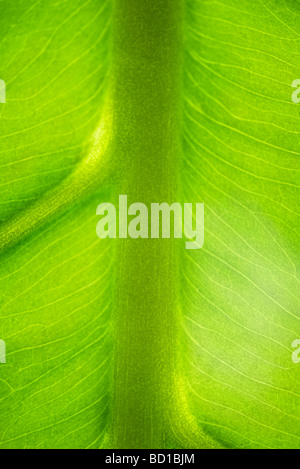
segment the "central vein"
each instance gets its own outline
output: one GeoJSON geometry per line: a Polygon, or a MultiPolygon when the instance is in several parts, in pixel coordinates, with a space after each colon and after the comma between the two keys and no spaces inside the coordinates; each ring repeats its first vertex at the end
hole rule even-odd
{"type": "MultiPolygon", "coordinates": [[[[128,195],[128,203],[141,202],[147,205],[157,202],[173,203],[177,197],[181,154],[179,139],[179,115],[180,103],[183,0],[115,0],[114,19],[114,71],[113,95],[115,114],[116,158],[120,166],[118,193],[128,195]]],[[[178,325],[178,313],[176,297],[177,271],[177,243],[171,239],[118,240],[118,279],[117,304],[115,314],[115,338],[113,416],[109,442],[113,448],[162,448],[167,435],[168,420],[174,398],[174,376],[176,372],[176,345],[178,325]]]]}

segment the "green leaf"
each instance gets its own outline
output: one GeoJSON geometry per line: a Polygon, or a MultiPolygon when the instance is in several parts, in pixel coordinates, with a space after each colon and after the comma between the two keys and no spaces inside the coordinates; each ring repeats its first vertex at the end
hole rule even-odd
{"type": "Polygon", "coordinates": [[[292,101],[292,84],[298,77],[300,10],[296,0],[234,0],[210,2],[203,0],[77,0],[59,3],[55,0],[0,1],[0,78],[6,82],[6,104],[0,104],[0,339],[6,342],[6,364],[0,364],[0,448],[300,448],[300,391],[299,366],[292,362],[292,343],[299,338],[299,109],[292,101]],[[99,240],[96,235],[96,207],[103,202],[117,203],[119,193],[128,195],[129,202],[205,202],[205,246],[199,250],[185,250],[185,242],[171,239],[99,240]]]}
{"type": "Polygon", "coordinates": [[[1,245],[14,244],[0,256],[1,310],[0,333],[7,346],[7,365],[1,365],[0,378],[1,448],[99,447],[106,431],[109,402],[108,386],[111,366],[111,308],[112,260],[109,247],[95,237],[95,211],[99,200],[111,197],[108,189],[95,188],[80,200],[82,182],[86,189],[97,176],[98,156],[93,159],[94,133],[101,117],[107,86],[111,13],[111,2],[85,1],[61,2],[35,1],[1,2],[0,11],[2,38],[0,48],[1,61],[0,74],[7,84],[7,105],[1,105],[0,166],[0,188],[1,194],[0,217],[3,222],[1,245]],[[67,205],[64,211],[48,221],[51,211],[58,212],[59,205],[67,205]],[[25,232],[33,234],[14,245],[25,232]],[[37,228],[39,217],[44,224],[37,228]]]}
{"type": "Polygon", "coordinates": [[[206,201],[206,241],[202,252],[183,254],[182,302],[184,309],[186,338],[185,342],[184,363],[189,363],[186,380],[191,408],[209,432],[229,447],[300,448],[300,429],[299,370],[291,359],[291,344],[299,334],[299,123],[299,108],[291,102],[291,85],[298,73],[300,12],[297,1],[232,1],[212,3],[192,0],[188,2],[185,64],[184,153],[185,167],[183,185],[186,199],[206,201]]]}

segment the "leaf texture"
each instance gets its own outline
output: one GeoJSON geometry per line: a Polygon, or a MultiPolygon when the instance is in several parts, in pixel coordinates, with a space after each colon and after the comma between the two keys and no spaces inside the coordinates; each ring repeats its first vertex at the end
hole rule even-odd
{"type": "Polygon", "coordinates": [[[0,366],[0,448],[107,448],[115,440],[120,448],[155,443],[157,448],[300,448],[300,370],[292,361],[292,341],[299,338],[299,108],[291,100],[293,80],[298,79],[300,8],[296,0],[184,0],[128,0],[124,15],[114,10],[121,0],[51,0],[1,0],[0,5],[0,76],[7,84],[7,104],[0,106],[0,241],[4,233],[41,207],[42,224],[33,223],[7,245],[0,246],[0,338],[7,343],[7,363],[0,366]],[[162,244],[140,239],[121,246],[114,240],[99,240],[96,236],[96,206],[102,202],[116,202],[120,188],[136,199],[131,202],[167,202],[160,197],[176,196],[183,202],[205,203],[205,244],[202,250],[185,251],[184,243],[162,244]],[[93,140],[101,119],[109,123],[110,158],[100,160],[108,142],[93,140]],[[181,45],[170,17],[162,18],[173,4],[174,20],[183,3],[185,8],[181,45]],[[86,192],[77,189],[76,177],[91,162],[91,184],[86,192]],[[183,49],[181,90],[167,65],[178,66],[176,47],[183,49]],[[51,192],[60,194],[60,210],[47,212],[51,192]],[[123,16],[129,24],[128,37],[114,30],[116,16],[121,25],[123,16]],[[105,182],[97,180],[92,164],[107,166],[105,182]],[[67,196],[69,180],[75,189],[76,195],[67,196]],[[119,55],[113,45],[113,36],[119,37],[119,55]],[[117,61],[121,79],[114,84],[117,61]],[[105,104],[108,100],[112,109],[113,122],[105,104]],[[114,347],[121,335],[123,350],[114,347]],[[129,45],[127,53],[121,54],[123,42],[129,45]],[[177,129],[176,107],[182,118],[177,129]],[[131,433],[139,436],[139,441],[129,441],[131,433]],[[162,30],[155,33],[154,17],[162,30]],[[173,49],[168,47],[168,33],[172,40],[173,49]],[[115,431],[124,438],[111,438],[115,431]],[[112,84],[119,90],[111,96],[112,84]],[[138,428],[129,428],[134,421],[139,423],[138,428]],[[168,410],[161,416],[161,406],[168,410]]]}
{"type": "Polygon", "coordinates": [[[184,190],[186,199],[206,201],[206,238],[203,250],[184,254],[182,258],[182,281],[181,285],[185,335],[184,362],[190,364],[187,375],[190,405],[202,424],[228,447],[253,448],[299,448],[300,441],[299,371],[291,359],[291,344],[299,334],[299,109],[291,101],[291,84],[297,75],[299,54],[300,11],[295,1],[248,1],[206,2],[189,0],[187,18],[184,87],[184,190]]]}

